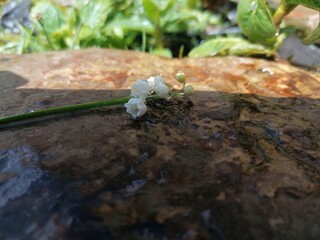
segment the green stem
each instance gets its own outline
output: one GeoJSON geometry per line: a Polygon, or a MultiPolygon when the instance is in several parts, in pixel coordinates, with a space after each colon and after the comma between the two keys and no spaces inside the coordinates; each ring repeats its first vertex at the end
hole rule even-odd
{"type": "Polygon", "coordinates": [[[179,49],[178,59],[179,57],[179,59],[183,58],[184,49],[184,45],[181,45],[179,49]]]}
{"type": "Polygon", "coordinates": [[[162,30],[160,24],[160,12],[156,13],[157,15],[155,22],[154,33],[154,34],[156,41],[156,48],[161,50],[162,48],[163,50],[163,35],[162,30]]]}
{"type": "Polygon", "coordinates": [[[293,4],[290,4],[286,3],[286,0],[281,0],[281,2],[277,9],[272,18],[274,25],[278,28],[283,18],[291,12],[297,5],[293,4]]]}
{"type": "Polygon", "coordinates": [[[79,35],[81,30],[83,26],[83,23],[80,17],[77,17],[81,15],[80,14],[79,10],[75,9],[74,8],[74,13],[77,18],[79,18],[78,23],[76,26],[76,31],[73,37],[72,44],[72,49],[75,49],[75,47],[78,42],[79,35]]]}
{"type": "Polygon", "coordinates": [[[16,122],[31,119],[40,117],[47,116],[59,113],[64,113],[74,111],[82,110],[91,109],[109,106],[113,106],[123,104],[127,102],[130,98],[131,97],[125,97],[123,98],[93,102],[80,104],[67,106],[57,107],[31,112],[26,113],[17,115],[0,118],[0,126],[3,124],[13,123],[16,122]]]}
{"type": "Polygon", "coordinates": [[[46,29],[42,21],[43,20],[39,20],[39,22],[42,28],[47,40],[49,45],[51,49],[51,50],[55,50],[55,49],[52,43],[48,33],[46,30],[46,29]]]}
{"type": "Polygon", "coordinates": [[[77,26],[76,31],[73,37],[72,44],[72,49],[75,49],[76,44],[78,41],[79,35],[83,25],[81,21],[77,26]]]}
{"type": "Polygon", "coordinates": [[[146,31],[143,31],[142,34],[142,52],[145,52],[146,50],[146,31]]]}

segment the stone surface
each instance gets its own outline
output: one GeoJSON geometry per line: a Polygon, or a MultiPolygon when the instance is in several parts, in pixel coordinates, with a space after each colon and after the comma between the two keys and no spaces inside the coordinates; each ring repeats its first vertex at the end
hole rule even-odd
{"type": "Polygon", "coordinates": [[[320,71],[320,48],[319,48],[314,45],[310,45],[310,46],[302,44],[302,40],[295,36],[290,36],[284,41],[280,47],[279,46],[278,52],[280,56],[281,57],[288,60],[292,64],[294,64],[303,67],[320,71]]]}
{"type": "Polygon", "coordinates": [[[91,49],[79,51],[55,52],[30,55],[1,55],[0,60],[0,117],[51,107],[125,96],[129,94],[129,88],[136,79],[162,74],[166,80],[179,87],[173,77],[179,69],[186,73],[188,81],[196,90],[195,94],[186,98],[150,102],[147,114],[138,120],[132,121],[121,106],[67,115],[0,129],[0,239],[130,239],[219,239],[320,239],[320,133],[320,74],[306,71],[283,63],[257,59],[230,57],[221,57],[198,59],[169,59],[136,52],[91,49]]]}

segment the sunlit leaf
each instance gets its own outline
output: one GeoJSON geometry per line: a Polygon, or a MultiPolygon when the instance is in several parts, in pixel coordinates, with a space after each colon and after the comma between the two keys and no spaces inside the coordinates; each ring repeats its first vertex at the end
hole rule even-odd
{"type": "Polygon", "coordinates": [[[106,36],[102,35],[101,32],[91,28],[87,27],[83,27],[80,33],[79,34],[79,45],[81,48],[90,47],[102,47],[106,46],[106,36]]]}
{"type": "Polygon", "coordinates": [[[107,0],[91,0],[86,4],[84,5],[80,11],[80,17],[83,24],[91,28],[95,28],[102,27],[105,23],[107,17],[110,10],[111,2],[107,0]]]}
{"type": "Polygon", "coordinates": [[[153,22],[155,23],[158,19],[160,16],[160,10],[153,0],[142,0],[143,4],[144,10],[145,15],[153,22]]]}
{"type": "Polygon", "coordinates": [[[152,19],[156,16],[154,16],[158,11],[159,15],[161,13],[162,15],[169,11],[172,7],[176,1],[174,0],[160,0],[162,1],[156,0],[142,0],[145,12],[149,19],[152,19]]]}
{"type": "Polygon", "coordinates": [[[240,0],[238,6],[238,23],[242,31],[251,41],[260,43],[268,46],[272,46],[276,41],[276,29],[272,21],[272,17],[269,9],[265,1],[266,0],[240,0]]]}
{"type": "Polygon", "coordinates": [[[161,56],[166,57],[172,58],[172,53],[170,49],[165,48],[163,49],[155,49],[151,51],[152,54],[161,56]]]}
{"type": "Polygon", "coordinates": [[[189,53],[189,57],[206,57],[218,55],[239,55],[243,56],[258,55],[262,55],[271,56],[275,54],[274,50],[268,48],[258,44],[253,44],[248,41],[241,38],[237,38],[218,38],[212,39],[207,41],[195,48],[189,53]]]}
{"type": "Polygon", "coordinates": [[[199,5],[200,1],[199,3],[199,0],[187,0],[187,5],[189,9],[196,9],[199,5]]]}
{"type": "Polygon", "coordinates": [[[169,10],[170,12],[170,10],[176,1],[177,0],[160,0],[162,1],[157,1],[158,7],[160,10],[162,14],[164,14],[168,12],[169,10]]]}
{"type": "Polygon", "coordinates": [[[51,38],[53,42],[53,43],[57,49],[64,49],[72,47],[72,44],[70,43],[70,39],[72,39],[73,35],[73,31],[68,25],[64,25],[56,31],[54,32],[52,32],[51,38]]]}
{"type": "Polygon", "coordinates": [[[40,22],[40,21],[47,33],[50,33],[57,30],[62,24],[63,22],[63,16],[62,14],[56,7],[49,3],[43,2],[38,2],[32,9],[31,14],[35,19],[36,20],[40,22]]]}
{"type": "Polygon", "coordinates": [[[294,4],[298,5],[302,5],[309,8],[315,9],[319,11],[320,11],[320,0],[286,0],[286,3],[294,4]]]}
{"type": "Polygon", "coordinates": [[[153,31],[154,26],[153,25],[149,20],[145,19],[136,18],[133,18],[129,19],[117,19],[111,22],[107,25],[107,28],[110,29],[117,27],[120,27],[126,30],[132,30],[149,33],[152,33],[153,31]]]}

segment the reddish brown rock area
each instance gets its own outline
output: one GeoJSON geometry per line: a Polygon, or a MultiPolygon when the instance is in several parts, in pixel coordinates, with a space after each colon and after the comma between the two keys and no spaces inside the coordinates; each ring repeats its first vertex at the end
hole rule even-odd
{"type": "Polygon", "coordinates": [[[135,80],[159,74],[176,87],[181,87],[174,80],[175,73],[180,70],[186,72],[188,83],[193,85],[196,91],[192,97],[149,102],[147,114],[135,122],[128,116],[122,106],[70,114],[0,129],[0,239],[101,239],[320,239],[320,74],[310,72],[281,63],[259,59],[231,57],[221,57],[198,59],[169,59],[136,52],[94,49],[77,51],[57,52],[28,55],[0,55],[0,117],[57,106],[121,97],[129,95],[129,88],[135,80]]]}

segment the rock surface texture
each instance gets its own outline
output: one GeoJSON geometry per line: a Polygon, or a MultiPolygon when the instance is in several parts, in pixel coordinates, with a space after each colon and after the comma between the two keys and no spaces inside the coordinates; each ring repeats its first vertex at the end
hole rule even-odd
{"type": "Polygon", "coordinates": [[[281,63],[258,59],[231,57],[220,57],[200,59],[169,59],[136,52],[95,49],[25,55],[0,55],[0,117],[46,108],[126,96],[130,94],[129,89],[135,80],[161,74],[176,87],[181,87],[174,79],[176,71],[185,71],[188,81],[196,90],[192,97],[149,102],[147,114],[135,122],[128,116],[122,106],[76,113],[0,129],[0,239],[110,239],[313,239],[320,239],[320,74],[309,72],[281,63]]]}

